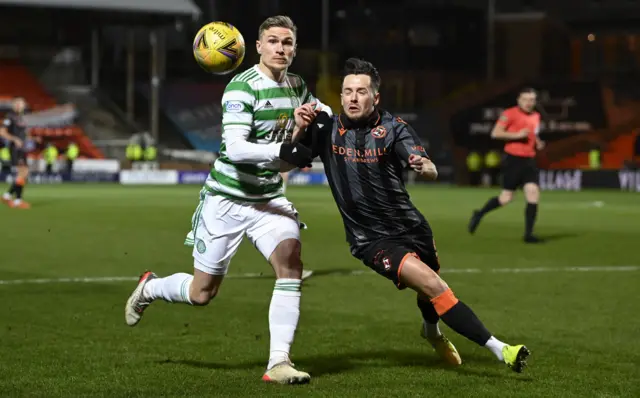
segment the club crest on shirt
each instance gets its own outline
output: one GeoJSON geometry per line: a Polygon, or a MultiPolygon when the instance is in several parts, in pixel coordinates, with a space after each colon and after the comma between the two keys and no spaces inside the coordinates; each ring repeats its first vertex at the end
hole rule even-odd
{"type": "Polygon", "coordinates": [[[387,135],[387,131],[385,127],[381,125],[372,129],[371,132],[372,136],[379,139],[383,138],[387,135]]]}
{"type": "Polygon", "coordinates": [[[277,120],[276,124],[279,129],[283,129],[287,126],[289,118],[287,114],[285,113],[280,113],[277,120]]]}

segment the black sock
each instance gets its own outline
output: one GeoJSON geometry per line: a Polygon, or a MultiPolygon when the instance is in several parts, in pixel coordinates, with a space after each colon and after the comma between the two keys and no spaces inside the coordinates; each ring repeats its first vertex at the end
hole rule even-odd
{"type": "Polygon", "coordinates": [[[13,195],[16,191],[17,185],[15,183],[11,183],[13,184],[11,185],[9,190],[7,192],[8,194],[13,195]]]}
{"type": "Polygon", "coordinates": [[[427,299],[422,299],[418,295],[417,304],[421,312],[423,318],[427,323],[434,324],[438,322],[440,318],[437,313],[432,303],[427,299]]]}
{"type": "Polygon", "coordinates": [[[525,214],[525,236],[531,236],[532,234],[536,219],[538,206],[537,203],[527,203],[525,214]]]}
{"type": "Polygon", "coordinates": [[[491,336],[491,334],[477,317],[472,310],[461,301],[459,301],[446,312],[440,315],[440,317],[445,324],[458,333],[481,346],[484,346],[491,336]]]}
{"type": "Polygon", "coordinates": [[[21,185],[16,185],[15,190],[15,195],[16,199],[20,199],[22,198],[23,186],[21,185]]]}
{"type": "Polygon", "coordinates": [[[482,216],[491,211],[495,209],[500,207],[501,205],[497,196],[489,199],[484,206],[480,211],[480,215],[482,216]]]}

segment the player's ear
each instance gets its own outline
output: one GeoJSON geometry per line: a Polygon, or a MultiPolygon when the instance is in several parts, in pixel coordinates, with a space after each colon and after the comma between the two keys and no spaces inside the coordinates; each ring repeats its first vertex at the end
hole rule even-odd
{"type": "Polygon", "coordinates": [[[261,44],[260,40],[257,40],[256,43],[256,50],[259,55],[261,55],[261,44]]]}
{"type": "Polygon", "coordinates": [[[379,104],[380,98],[380,94],[381,93],[377,92],[374,95],[374,101],[373,101],[376,106],[379,104]]]}

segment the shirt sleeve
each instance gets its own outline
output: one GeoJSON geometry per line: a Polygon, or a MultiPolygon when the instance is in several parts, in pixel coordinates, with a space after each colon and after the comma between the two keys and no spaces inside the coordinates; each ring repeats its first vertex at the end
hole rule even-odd
{"type": "Polygon", "coordinates": [[[253,119],[253,114],[255,102],[255,95],[253,90],[247,82],[233,81],[226,86],[222,99],[222,122],[223,132],[227,129],[251,131],[253,119]]]}
{"type": "Polygon", "coordinates": [[[247,82],[232,81],[227,86],[222,98],[222,139],[225,145],[225,154],[230,161],[240,163],[255,163],[270,162],[274,160],[278,157],[281,144],[260,144],[248,142],[247,140],[252,129],[255,100],[255,96],[252,88],[247,82]]]}
{"type": "Polygon", "coordinates": [[[511,125],[512,121],[512,117],[511,112],[508,111],[510,110],[506,110],[501,113],[501,114],[496,123],[498,125],[505,128],[506,129],[511,125]]]}
{"type": "Polygon", "coordinates": [[[428,158],[429,157],[419,137],[413,128],[404,121],[399,121],[395,128],[396,130],[396,138],[394,148],[397,155],[403,167],[408,167],[409,163],[409,157],[411,154],[428,158]]]}

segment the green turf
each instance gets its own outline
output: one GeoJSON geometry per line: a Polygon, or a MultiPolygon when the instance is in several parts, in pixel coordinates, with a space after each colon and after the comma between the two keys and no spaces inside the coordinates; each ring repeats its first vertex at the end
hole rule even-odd
{"type": "MultiPolygon", "coordinates": [[[[473,238],[466,233],[466,223],[472,209],[484,203],[494,190],[423,187],[412,189],[412,197],[430,221],[435,232],[444,277],[461,299],[471,306],[496,336],[510,343],[526,343],[533,353],[525,373],[517,375],[495,360],[488,351],[443,328],[462,354],[464,365],[454,370],[441,365],[429,346],[419,336],[420,317],[411,292],[397,292],[391,283],[374,274],[350,275],[327,272],[361,270],[365,267],[350,257],[339,216],[326,188],[290,187],[289,194],[311,229],[303,232],[305,265],[318,273],[304,283],[301,323],[293,352],[293,361],[313,376],[311,385],[291,387],[266,385],[260,380],[268,353],[268,307],[273,285],[272,278],[228,279],[213,304],[203,309],[155,302],[135,329],[124,325],[123,306],[135,282],[0,285],[0,396],[195,396],[280,396],[301,395],[335,397],[448,396],[640,397],[640,327],[638,297],[640,271],[568,272],[566,266],[640,266],[639,243],[640,195],[614,192],[543,193],[538,226],[539,234],[551,240],[543,246],[526,246],[521,242],[524,208],[521,195],[513,205],[489,215],[473,238]],[[520,273],[493,272],[499,268],[539,268],[559,268],[558,272],[520,273]],[[477,273],[447,273],[447,269],[480,268],[477,273]]],[[[71,277],[136,276],[149,267],[161,275],[191,270],[190,250],[182,245],[198,195],[199,187],[63,186],[28,186],[26,193],[34,208],[28,211],[0,207],[0,280],[71,277]]],[[[270,275],[269,267],[246,241],[231,266],[230,275],[259,272],[270,275]]]]}

